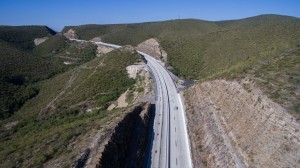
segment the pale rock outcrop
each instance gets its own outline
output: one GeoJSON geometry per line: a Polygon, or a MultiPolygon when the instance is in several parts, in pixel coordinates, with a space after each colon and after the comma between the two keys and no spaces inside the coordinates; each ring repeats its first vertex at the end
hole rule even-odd
{"type": "Polygon", "coordinates": [[[102,42],[102,41],[101,37],[95,37],[89,41],[98,42],[102,42]]]}
{"type": "Polygon", "coordinates": [[[109,109],[109,111],[114,109],[116,108],[120,108],[127,107],[128,105],[127,101],[126,100],[127,95],[128,91],[128,90],[122,94],[121,95],[117,100],[117,101],[111,104],[107,109],[108,111],[109,109]]]}
{"type": "Polygon", "coordinates": [[[75,30],[71,29],[68,30],[68,31],[64,33],[64,36],[69,39],[77,39],[77,36],[75,30]]]}
{"type": "Polygon", "coordinates": [[[147,69],[146,68],[146,65],[144,64],[133,64],[135,65],[131,65],[127,67],[126,68],[127,72],[130,78],[136,79],[137,75],[141,72],[142,74],[140,75],[145,76],[144,74],[147,72],[143,70],[147,69]]]}
{"type": "Polygon", "coordinates": [[[136,47],[137,49],[138,50],[143,52],[149,55],[154,57],[159,60],[166,62],[167,60],[167,55],[166,51],[164,51],[157,40],[153,38],[152,38],[150,39],[149,39],[140,44],[136,47]]]}
{"type": "Polygon", "coordinates": [[[46,41],[49,37],[45,37],[41,38],[38,38],[34,39],[34,43],[36,47],[37,46],[46,41]]]}
{"type": "Polygon", "coordinates": [[[96,54],[98,57],[105,54],[110,52],[110,51],[114,50],[114,48],[105,46],[103,45],[98,45],[97,48],[96,54]]]}
{"type": "MultiPolygon", "coordinates": [[[[139,76],[144,78],[140,81],[136,81],[135,88],[142,87],[144,88],[144,92],[142,93],[140,93],[136,91],[133,92],[133,99],[135,100],[139,99],[146,94],[149,94],[150,90],[151,86],[152,87],[150,79],[149,81],[150,74],[148,70],[148,69],[144,63],[141,63],[132,65],[126,67],[127,72],[129,77],[135,79],[139,76]]],[[[112,110],[116,108],[120,108],[127,107],[128,105],[127,98],[129,91],[128,89],[127,91],[122,94],[117,100],[117,101],[112,103],[107,109],[108,110],[112,110]]]]}
{"type": "Polygon", "coordinates": [[[110,111],[116,108],[117,106],[113,103],[106,109],[110,111]]]}
{"type": "Polygon", "coordinates": [[[253,83],[246,80],[238,81],[215,80],[193,85],[185,94],[187,110],[188,126],[194,165],[196,167],[278,167],[299,167],[300,157],[300,125],[298,121],[279,105],[275,103],[261,92],[253,83]]]}
{"type": "Polygon", "coordinates": [[[117,103],[117,108],[120,108],[127,107],[128,103],[126,101],[127,91],[124,93],[118,98],[117,103]]]}
{"type": "Polygon", "coordinates": [[[12,128],[20,122],[18,121],[11,121],[13,122],[8,122],[8,123],[4,125],[4,128],[8,130],[12,128]]]}
{"type": "Polygon", "coordinates": [[[128,52],[135,53],[135,51],[136,53],[135,48],[130,45],[126,45],[120,48],[120,50],[124,52],[128,52]]]}

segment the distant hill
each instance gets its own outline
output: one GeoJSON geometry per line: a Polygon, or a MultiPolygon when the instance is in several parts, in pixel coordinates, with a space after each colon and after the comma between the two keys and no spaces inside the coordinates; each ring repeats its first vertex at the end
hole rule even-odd
{"type": "Polygon", "coordinates": [[[48,39],[47,40],[36,47],[34,49],[35,52],[41,55],[48,54],[54,52],[58,52],[62,50],[66,47],[67,43],[66,42],[67,39],[64,36],[60,35],[56,35],[58,36],[53,36],[48,39]]]}
{"type": "Polygon", "coordinates": [[[300,44],[300,19],[293,17],[277,15],[262,15],[244,19],[228,21],[219,21],[215,22],[192,19],[174,20],[160,22],[156,22],[133,24],[105,25],[88,25],[65,27],[64,32],[71,28],[74,29],[79,39],[84,39],[89,40],[95,37],[100,37],[102,41],[122,45],[130,44],[134,46],[150,38],[157,38],[165,50],[169,53],[168,60],[168,64],[173,67],[173,72],[182,77],[190,79],[202,79],[210,77],[219,76],[223,74],[233,75],[253,65],[257,61],[283,52],[300,44]]]}
{"type": "MultiPolygon", "coordinates": [[[[235,79],[242,76],[253,75],[253,71],[258,71],[255,67],[263,62],[269,62],[270,64],[280,57],[300,48],[300,19],[294,17],[278,15],[260,15],[258,16],[236,20],[210,22],[206,21],[190,19],[148,23],[115,25],[85,25],[73,27],[79,38],[90,39],[94,37],[99,37],[105,42],[113,43],[122,45],[129,44],[134,46],[150,38],[156,38],[159,42],[164,50],[168,53],[167,64],[173,73],[184,79],[190,79],[202,81],[219,78],[231,79],[235,79]]],[[[278,87],[276,92],[271,89],[265,89],[267,94],[271,95],[274,99],[273,100],[279,103],[284,107],[288,107],[289,111],[299,118],[299,105],[292,94],[283,94],[279,91],[290,89],[295,91],[298,89],[291,89],[290,86],[294,86],[296,81],[300,78],[299,74],[294,72],[293,67],[299,66],[296,60],[293,64],[288,64],[292,68],[286,68],[285,76],[290,76],[293,80],[289,79],[285,80],[284,84],[278,87]]],[[[273,73],[284,74],[284,73],[270,65],[266,65],[268,72],[273,73]]],[[[278,78],[272,76],[262,75],[261,80],[266,81],[273,80],[278,78]]],[[[298,58],[296,53],[295,60],[298,58]]],[[[282,66],[286,64],[282,63],[282,66]]]]}
{"type": "Polygon", "coordinates": [[[299,23],[299,18],[287,16],[270,14],[265,14],[267,15],[262,15],[246,18],[245,19],[233,20],[222,21],[216,22],[216,24],[224,28],[241,27],[246,27],[263,25],[270,24],[282,24],[299,23]]]}
{"type": "Polygon", "coordinates": [[[224,76],[226,74],[230,76],[241,72],[257,63],[259,61],[263,59],[277,55],[285,51],[300,45],[300,19],[291,18],[292,21],[279,19],[276,23],[275,19],[271,22],[262,21],[254,24],[254,20],[266,19],[265,16],[258,16],[257,18],[241,20],[239,22],[235,22],[231,25],[227,24],[226,28],[200,35],[187,33],[180,37],[168,36],[160,39],[164,48],[169,54],[169,64],[174,67],[175,73],[185,78],[203,80],[207,78],[224,76]],[[254,25],[252,26],[240,26],[242,25],[254,25]]]}
{"type": "Polygon", "coordinates": [[[74,29],[79,39],[89,40],[95,37],[100,37],[104,41],[113,43],[121,45],[125,45],[127,44],[135,46],[144,41],[150,38],[156,37],[171,36],[177,36],[175,37],[181,36],[188,32],[188,33],[193,34],[201,34],[206,33],[211,31],[215,31],[220,29],[216,24],[211,22],[203,21],[192,19],[188,19],[184,20],[173,20],[162,22],[154,22],[131,24],[127,24],[105,25],[87,25],[66,27],[62,30],[65,32],[70,29],[74,29]]]}
{"type": "Polygon", "coordinates": [[[53,65],[51,65],[51,63],[37,55],[31,53],[18,48],[11,44],[3,41],[0,41],[0,73],[0,77],[9,76],[21,75],[26,77],[27,80],[37,80],[37,79],[46,77],[54,71],[53,65]]]}
{"type": "Polygon", "coordinates": [[[51,36],[56,34],[56,32],[50,28],[46,26],[0,26],[0,39],[7,42],[15,45],[24,49],[32,49],[35,47],[34,42],[33,42],[35,38],[39,38],[44,37],[51,36]]]}

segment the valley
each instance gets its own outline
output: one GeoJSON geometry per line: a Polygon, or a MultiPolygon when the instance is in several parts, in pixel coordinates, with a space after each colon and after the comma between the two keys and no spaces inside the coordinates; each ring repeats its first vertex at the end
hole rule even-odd
{"type": "Polygon", "coordinates": [[[299,167],[300,141],[299,136],[300,106],[300,18],[278,15],[261,15],[244,19],[224,21],[208,21],[193,19],[180,19],[157,22],[126,24],[65,26],[62,32],[56,32],[45,26],[0,26],[0,146],[0,167],[192,167],[299,167]],[[182,86],[187,81],[191,81],[189,86],[182,86]]]}

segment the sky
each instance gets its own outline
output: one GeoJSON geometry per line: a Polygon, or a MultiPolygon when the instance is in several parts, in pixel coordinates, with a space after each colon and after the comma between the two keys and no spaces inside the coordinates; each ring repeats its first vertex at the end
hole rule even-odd
{"type": "Polygon", "coordinates": [[[46,25],[59,32],[64,26],[88,24],[105,24],[128,23],[133,23],[155,21],[161,21],[165,20],[191,18],[213,21],[239,19],[264,14],[276,14],[292,16],[300,18],[300,0],[0,0],[0,25],[46,25]]]}

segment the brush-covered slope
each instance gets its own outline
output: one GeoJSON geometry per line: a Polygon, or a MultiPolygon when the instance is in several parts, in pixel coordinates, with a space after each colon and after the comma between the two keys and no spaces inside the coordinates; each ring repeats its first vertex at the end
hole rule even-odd
{"type": "Polygon", "coordinates": [[[121,45],[125,45],[127,44],[135,46],[144,41],[150,38],[154,37],[167,36],[171,37],[172,36],[180,37],[187,33],[192,34],[201,34],[206,33],[210,31],[219,30],[218,26],[214,23],[210,22],[191,19],[185,20],[174,20],[162,22],[154,22],[134,24],[107,25],[85,25],[79,26],[65,27],[63,31],[65,32],[71,29],[75,30],[77,37],[81,39],[89,40],[95,37],[100,37],[103,41],[121,45]]]}
{"type": "Polygon", "coordinates": [[[45,26],[0,26],[0,60],[1,58],[0,66],[1,70],[0,75],[1,77],[6,76],[23,76],[28,79],[25,80],[34,80],[45,77],[54,72],[55,66],[46,60],[45,60],[38,55],[31,52],[34,47],[34,39],[37,38],[47,36],[52,36],[55,32],[49,28],[45,26]]]}
{"type": "Polygon", "coordinates": [[[0,39],[13,44],[24,49],[30,49],[34,48],[34,39],[37,38],[46,37],[51,36],[56,34],[56,32],[48,27],[46,26],[0,26],[0,39]]]}
{"type": "Polygon", "coordinates": [[[17,48],[13,45],[6,42],[0,40],[0,75],[1,77],[12,76],[23,76],[27,78],[27,80],[34,80],[36,79],[45,77],[53,72],[54,72],[54,67],[51,63],[37,55],[35,55],[28,51],[25,51],[21,49],[17,48]]]}
{"type": "Polygon", "coordinates": [[[232,76],[238,72],[243,71],[262,59],[281,53],[300,44],[300,19],[292,17],[277,15],[261,15],[255,17],[232,21],[226,21],[212,22],[197,20],[174,20],[162,22],[145,23],[137,24],[109,25],[86,25],[70,27],[66,27],[63,31],[67,31],[72,27],[80,40],[80,38],[89,40],[95,37],[100,37],[103,41],[123,45],[127,44],[136,45],[150,38],[157,38],[168,54],[168,64],[174,68],[174,72],[183,78],[194,79],[204,79],[219,76],[232,76]]]}
{"type": "Polygon", "coordinates": [[[296,48],[288,51],[274,57],[261,62],[253,67],[244,74],[252,76],[250,78],[258,84],[258,85],[270,98],[283,107],[291,114],[300,121],[300,47],[296,48]]]}
{"type": "Polygon", "coordinates": [[[19,108],[21,107],[24,102],[37,94],[38,90],[28,84],[47,77],[55,72],[57,67],[50,62],[36,55],[32,55],[30,52],[17,48],[11,44],[0,40],[0,86],[1,84],[0,93],[0,100],[1,98],[0,107],[0,120],[10,115],[19,108]]]}
{"type": "Polygon", "coordinates": [[[240,27],[245,27],[258,26],[264,24],[264,25],[269,24],[275,24],[282,23],[280,24],[291,23],[299,23],[299,18],[287,16],[270,14],[264,14],[266,15],[262,15],[246,18],[244,19],[234,20],[220,21],[215,23],[220,26],[225,28],[240,27]]]}
{"type": "Polygon", "coordinates": [[[194,35],[189,37],[185,37],[175,40],[170,37],[161,39],[163,48],[166,50],[169,55],[169,64],[174,67],[176,74],[185,78],[194,79],[204,79],[213,77],[228,76],[233,76],[237,73],[241,72],[257,63],[260,60],[273,56],[300,45],[300,21],[297,23],[287,23],[283,24],[280,22],[276,24],[262,24],[258,26],[237,28],[231,28],[226,30],[216,31],[201,35],[194,35]]]}
{"type": "MultiPolygon", "coordinates": [[[[126,67],[136,62],[140,57],[134,52],[121,49],[96,58],[89,62],[48,79],[34,84],[39,89],[39,93],[33,98],[26,102],[19,111],[9,118],[1,122],[0,145],[0,155],[1,163],[0,167],[11,167],[15,166],[20,167],[24,166],[29,167],[40,167],[50,159],[55,159],[66,156],[74,150],[74,144],[80,141],[83,136],[91,130],[100,129],[105,122],[102,120],[111,115],[116,115],[118,111],[107,112],[106,109],[110,101],[116,100],[119,96],[122,93],[135,83],[135,80],[129,78],[127,74],[126,67]],[[15,123],[19,123],[11,129],[7,128],[15,123]]],[[[62,163],[65,166],[70,167],[74,160],[69,158],[62,163]]]]}
{"type": "Polygon", "coordinates": [[[0,120],[11,115],[16,111],[29,99],[33,97],[38,93],[38,89],[34,85],[35,82],[45,79],[62,72],[70,68],[88,61],[96,57],[96,53],[95,55],[96,46],[92,44],[78,44],[70,42],[60,35],[52,36],[53,31],[47,27],[41,26],[26,26],[22,27],[4,26],[0,26],[0,83],[1,87],[0,92],[0,99],[2,100],[0,103],[0,120]],[[43,37],[45,36],[50,36],[45,42],[34,48],[34,39],[38,37],[43,37]]]}
{"type": "Polygon", "coordinates": [[[96,57],[96,45],[95,45],[91,43],[80,43],[72,41],[67,40],[63,35],[55,35],[57,36],[53,36],[48,39],[43,43],[34,48],[34,53],[50,61],[63,68],[67,65],[64,64],[70,65],[67,67],[72,67],[86,62],[91,60],[96,57]]]}

